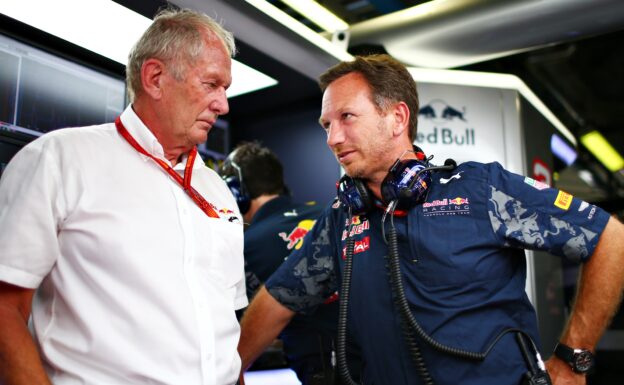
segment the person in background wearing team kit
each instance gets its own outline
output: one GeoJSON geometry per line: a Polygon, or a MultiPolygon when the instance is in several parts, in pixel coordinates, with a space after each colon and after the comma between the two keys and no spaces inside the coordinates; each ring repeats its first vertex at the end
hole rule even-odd
{"type": "Polygon", "coordinates": [[[388,55],[371,55],[338,64],[319,77],[323,96],[320,123],[327,133],[327,143],[347,175],[338,182],[338,199],[323,212],[303,243],[271,277],[255,297],[243,319],[239,351],[246,368],[294,315],[319,305],[339,289],[341,303],[338,342],[338,357],[341,376],[351,385],[348,371],[344,369],[343,331],[351,331],[361,350],[363,362],[362,384],[407,384],[518,385],[530,375],[532,384],[547,384],[549,373],[553,384],[586,384],[586,374],[592,370],[594,348],[620,303],[624,284],[624,226],[600,208],[534,180],[508,172],[497,163],[466,162],[458,166],[451,160],[435,167],[430,156],[413,146],[417,128],[418,98],[416,83],[403,65],[388,55]],[[536,354],[540,343],[535,311],[525,292],[526,268],[524,249],[545,250],[555,255],[584,263],[575,305],[552,358],[544,365],[536,354]]]}
{"type": "Polygon", "coordinates": [[[240,329],[234,310],[247,306],[243,265],[243,220],[225,182],[197,156],[196,144],[203,143],[218,117],[229,112],[226,90],[231,83],[231,58],[235,52],[234,37],[210,17],[190,10],[165,10],[159,13],[130,53],[126,74],[131,103],[114,124],[57,130],[40,137],[21,150],[8,165],[0,181],[0,383],[13,385],[68,384],[203,384],[230,385],[237,382],[241,362],[236,350],[240,329]],[[32,315],[32,337],[26,326],[32,315]]]}
{"type": "MultiPolygon", "coordinates": [[[[258,142],[246,142],[238,145],[228,156],[221,167],[220,173],[225,179],[237,200],[241,212],[247,224],[244,236],[244,244],[245,268],[248,298],[252,298],[259,288],[286,259],[291,252],[301,248],[304,236],[313,226],[317,217],[322,213],[322,207],[313,202],[295,203],[289,194],[283,178],[283,166],[277,156],[268,148],[263,146],[258,142]]],[[[301,314],[294,317],[280,335],[288,364],[296,373],[303,385],[325,385],[338,384],[335,368],[335,340],[338,306],[337,296],[332,296],[310,314],[301,314]]],[[[352,348],[353,358],[350,363],[355,374],[359,370],[356,350],[352,348]]]]}

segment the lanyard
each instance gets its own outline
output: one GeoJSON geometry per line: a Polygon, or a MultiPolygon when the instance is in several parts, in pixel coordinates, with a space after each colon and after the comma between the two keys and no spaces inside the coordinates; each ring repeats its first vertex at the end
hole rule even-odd
{"type": "Polygon", "coordinates": [[[152,159],[166,171],[183,189],[204,213],[213,218],[219,218],[214,206],[204,198],[191,186],[192,168],[195,159],[197,155],[197,150],[194,146],[188,155],[183,178],[166,162],[149,154],[131,135],[123,125],[119,117],[117,117],[115,123],[117,130],[128,143],[140,153],[152,159]]]}

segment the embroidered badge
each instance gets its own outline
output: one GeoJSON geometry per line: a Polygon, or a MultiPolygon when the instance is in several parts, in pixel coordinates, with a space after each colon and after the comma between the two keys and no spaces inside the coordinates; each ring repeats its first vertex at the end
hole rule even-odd
{"type": "MultiPolygon", "coordinates": [[[[362,239],[363,240],[357,241],[356,242],[355,240],[353,253],[356,254],[366,251],[370,248],[370,238],[371,237],[367,236],[362,239]]],[[[342,259],[346,259],[346,247],[343,247],[342,259]]]]}
{"type": "Polygon", "coordinates": [[[469,198],[456,197],[454,198],[450,198],[438,199],[431,202],[425,202],[422,206],[423,214],[425,217],[434,216],[459,215],[470,215],[470,205],[469,198]]]}
{"type": "Polygon", "coordinates": [[[539,190],[541,190],[551,187],[547,184],[528,177],[525,177],[524,182],[529,185],[539,190]]]}
{"type": "Polygon", "coordinates": [[[355,216],[353,221],[354,225],[351,227],[350,235],[348,230],[347,229],[343,230],[342,239],[343,240],[345,240],[348,236],[352,236],[363,233],[364,231],[369,230],[370,226],[368,218],[361,222],[359,218],[360,217],[355,216]],[[357,217],[357,222],[356,220],[355,222],[356,218],[357,217]]]}
{"type": "Polygon", "coordinates": [[[555,206],[560,208],[564,210],[568,210],[572,202],[573,197],[572,195],[560,190],[558,194],[554,203],[555,206]]]}
{"type": "Polygon", "coordinates": [[[582,201],[578,209],[579,213],[580,212],[584,211],[588,206],[589,208],[589,203],[588,203],[584,201],[582,201]]]}

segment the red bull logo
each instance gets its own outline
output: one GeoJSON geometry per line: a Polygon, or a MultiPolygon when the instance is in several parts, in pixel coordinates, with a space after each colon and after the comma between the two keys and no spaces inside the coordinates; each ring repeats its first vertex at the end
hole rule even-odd
{"type": "Polygon", "coordinates": [[[350,226],[351,224],[356,225],[358,225],[362,223],[362,222],[359,215],[354,215],[352,218],[351,223],[349,223],[349,219],[346,219],[345,222],[345,226],[350,226]]]}
{"type": "Polygon", "coordinates": [[[470,215],[470,203],[468,197],[456,197],[454,198],[437,199],[429,202],[422,203],[424,217],[453,215],[470,215]]]}
{"type": "Polygon", "coordinates": [[[307,220],[300,221],[294,229],[290,233],[282,232],[278,234],[284,241],[288,243],[286,248],[289,250],[296,249],[300,249],[303,244],[303,239],[308,232],[313,226],[316,220],[305,219],[307,220]]]}
{"type": "Polygon", "coordinates": [[[468,198],[466,198],[457,197],[453,199],[449,199],[449,203],[457,205],[468,204],[468,198]]]}
{"type": "Polygon", "coordinates": [[[355,225],[349,228],[351,228],[350,235],[348,230],[343,230],[342,240],[344,240],[349,236],[360,234],[365,231],[370,229],[370,227],[368,219],[365,220],[360,223],[359,216],[358,218],[358,224],[353,224],[355,225]]]}
{"type": "Polygon", "coordinates": [[[234,211],[231,210],[226,208],[222,208],[224,209],[219,209],[218,212],[226,215],[229,214],[234,214],[234,211]]]}

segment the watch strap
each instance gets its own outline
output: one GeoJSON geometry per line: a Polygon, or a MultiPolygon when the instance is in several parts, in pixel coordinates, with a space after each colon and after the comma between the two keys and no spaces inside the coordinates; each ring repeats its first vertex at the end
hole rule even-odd
{"type": "Polygon", "coordinates": [[[558,358],[571,365],[573,364],[574,358],[574,349],[560,342],[555,346],[554,353],[554,355],[558,357],[558,358]]]}

